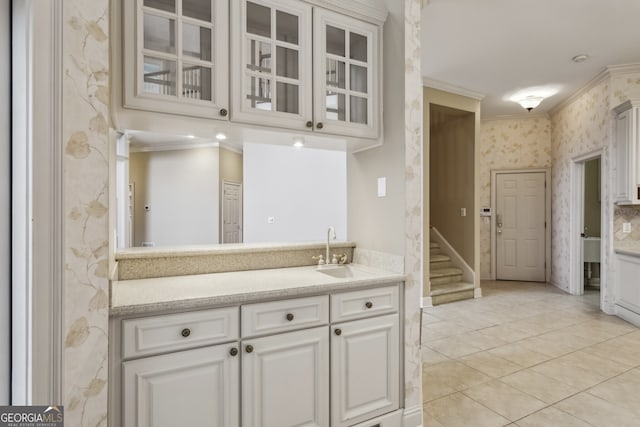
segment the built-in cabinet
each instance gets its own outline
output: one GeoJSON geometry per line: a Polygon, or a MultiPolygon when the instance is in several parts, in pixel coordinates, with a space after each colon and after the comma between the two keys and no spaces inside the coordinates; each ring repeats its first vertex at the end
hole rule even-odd
{"type": "Polygon", "coordinates": [[[618,279],[616,290],[616,314],[625,319],[639,326],[640,326],[640,283],[638,279],[640,276],[640,256],[636,256],[616,254],[616,259],[618,279]]]}
{"type": "Polygon", "coordinates": [[[615,200],[617,204],[625,205],[636,204],[640,204],[640,100],[635,101],[628,101],[619,106],[614,109],[615,117],[616,173],[615,200]]]}
{"type": "Polygon", "coordinates": [[[352,0],[343,0],[337,13],[333,2],[299,0],[228,1],[224,0],[135,0],[122,2],[124,107],[204,118],[228,120],[246,124],[281,128],[287,130],[373,139],[379,138],[381,118],[381,45],[382,23],[380,10],[367,20],[366,11],[376,10],[352,0]],[[344,15],[351,7],[355,16],[344,15]]]}
{"type": "Polygon", "coordinates": [[[401,426],[400,395],[401,376],[400,365],[401,345],[399,303],[400,284],[371,289],[249,304],[225,308],[143,317],[112,320],[116,335],[111,337],[115,356],[112,367],[121,376],[112,386],[119,401],[112,404],[112,424],[128,427],[149,427],[185,425],[206,425],[230,427],[281,427],[296,426],[339,427],[378,425],[382,427],[397,427],[401,426]]]}

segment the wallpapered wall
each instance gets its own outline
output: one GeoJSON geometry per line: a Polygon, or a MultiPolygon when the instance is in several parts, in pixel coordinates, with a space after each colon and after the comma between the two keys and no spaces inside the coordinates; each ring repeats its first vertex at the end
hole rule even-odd
{"type": "Polygon", "coordinates": [[[108,279],[108,172],[109,146],[108,142],[109,120],[109,81],[108,0],[64,0],[62,12],[63,32],[62,58],[63,76],[63,120],[62,127],[64,146],[63,194],[64,232],[64,293],[63,310],[65,334],[64,349],[64,370],[62,374],[66,424],[70,426],[106,426],[107,412],[107,369],[109,284],[108,279]]]}
{"type": "MultiPolygon", "coordinates": [[[[483,121],[480,128],[479,165],[480,195],[480,207],[491,207],[491,171],[502,169],[542,168],[551,167],[551,140],[550,119],[543,117],[526,119],[510,119],[483,121]]],[[[491,260],[491,230],[490,221],[480,220],[480,273],[482,278],[490,278],[492,265],[491,260]]]]}

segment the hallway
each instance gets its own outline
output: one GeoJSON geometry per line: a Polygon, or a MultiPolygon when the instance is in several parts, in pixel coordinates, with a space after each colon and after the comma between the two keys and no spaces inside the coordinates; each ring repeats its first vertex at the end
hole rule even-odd
{"type": "Polygon", "coordinates": [[[599,310],[599,292],[590,290],[582,297],[571,296],[550,285],[536,283],[487,281],[482,284],[483,298],[442,305],[423,310],[422,334],[424,427],[493,427],[509,425],[526,427],[573,426],[640,426],[640,329],[615,317],[606,315],[599,310]]]}

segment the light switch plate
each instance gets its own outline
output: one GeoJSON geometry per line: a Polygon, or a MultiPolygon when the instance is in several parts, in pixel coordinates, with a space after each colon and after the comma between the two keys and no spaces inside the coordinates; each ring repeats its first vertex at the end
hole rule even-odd
{"type": "Polygon", "coordinates": [[[377,181],[377,196],[380,197],[386,197],[387,193],[386,177],[379,177],[377,181]]]}
{"type": "Polygon", "coordinates": [[[631,223],[623,223],[623,233],[631,233],[631,223]]]}
{"type": "Polygon", "coordinates": [[[267,223],[269,224],[273,224],[275,222],[275,218],[273,216],[269,216],[267,219],[267,223]]]}
{"type": "Polygon", "coordinates": [[[460,216],[462,217],[466,217],[467,213],[466,208],[461,208],[460,211],[460,216]]]}

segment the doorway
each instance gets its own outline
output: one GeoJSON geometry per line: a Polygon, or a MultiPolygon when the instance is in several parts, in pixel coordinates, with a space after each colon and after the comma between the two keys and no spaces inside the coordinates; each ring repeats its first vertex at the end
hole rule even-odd
{"type": "Polygon", "coordinates": [[[550,215],[550,201],[547,185],[548,169],[538,169],[540,170],[492,171],[492,210],[494,214],[492,224],[492,258],[494,262],[492,270],[492,280],[502,280],[544,282],[549,281],[550,265],[550,235],[548,226],[550,215]]]}
{"type": "Polygon", "coordinates": [[[10,266],[11,260],[11,143],[11,51],[11,2],[0,2],[0,30],[2,34],[0,38],[0,101],[0,129],[2,133],[0,140],[0,236],[4,237],[0,244],[0,401],[0,405],[10,405],[11,363],[11,272],[10,266]]]}
{"type": "Polygon", "coordinates": [[[601,265],[601,245],[602,213],[601,190],[601,156],[598,157],[584,161],[582,169],[583,194],[581,206],[582,218],[582,232],[579,236],[582,238],[580,266],[582,267],[581,284],[582,293],[587,290],[600,291],[601,265]]]}
{"type": "Polygon", "coordinates": [[[242,226],[242,185],[238,183],[224,181],[223,185],[222,222],[222,243],[242,243],[243,239],[242,226]]]}

